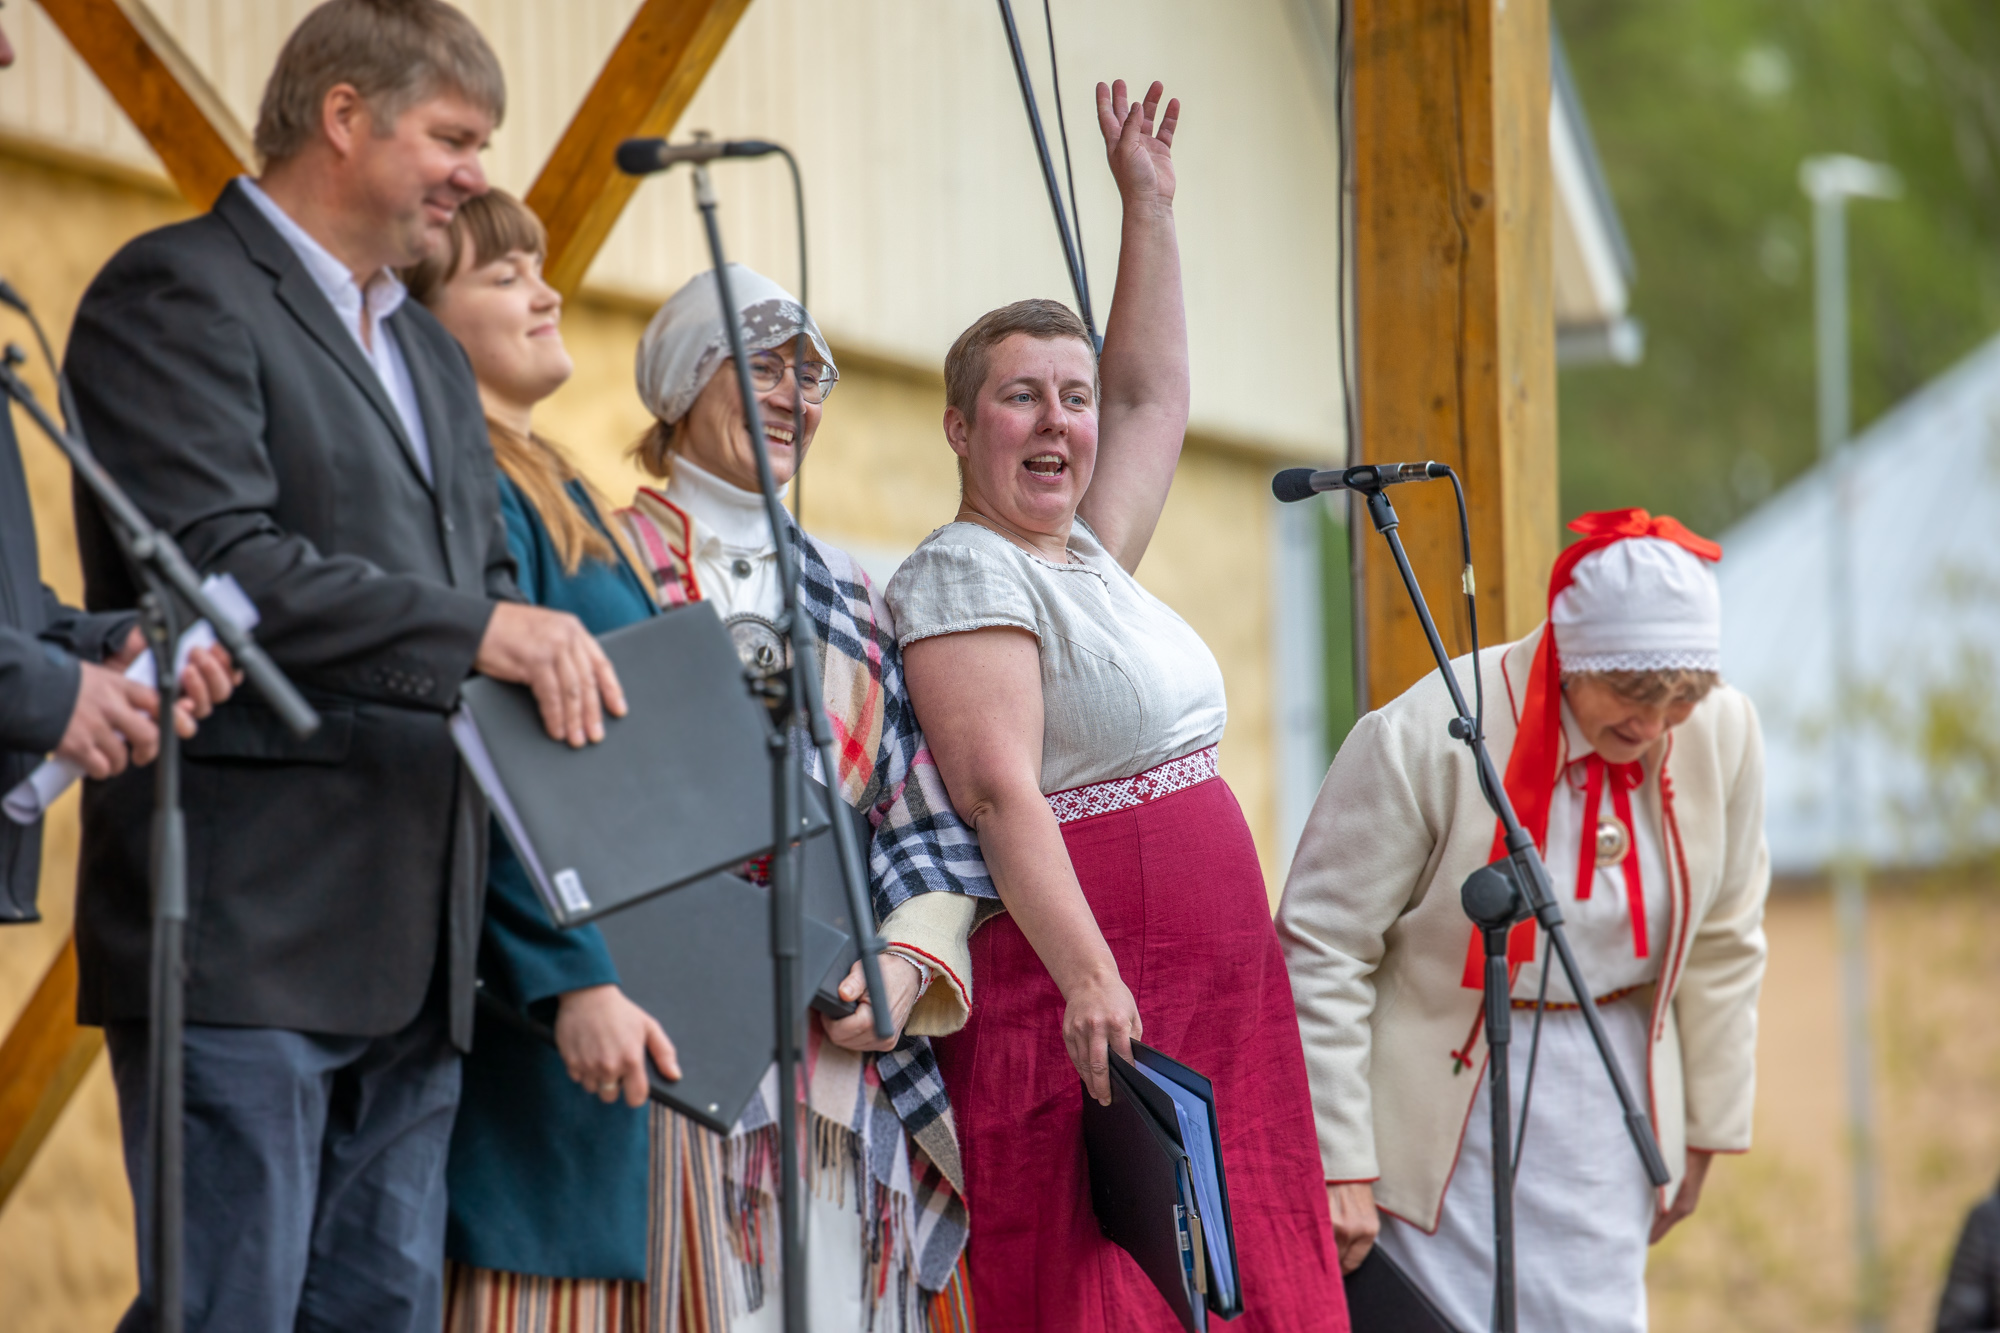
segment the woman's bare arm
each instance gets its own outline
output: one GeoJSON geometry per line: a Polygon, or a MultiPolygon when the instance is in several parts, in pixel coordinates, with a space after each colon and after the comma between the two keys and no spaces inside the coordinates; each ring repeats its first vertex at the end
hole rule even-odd
{"type": "Polygon", "coordinates": [[[1098,453],[1091,484],[1078,510],[1127,572],[1136,570],[1164,508],[1186,431],[1189,412],[1189,361],[1181,271],[1172,205],[1176,183],[1170,149],[1180,113],[1177,98],[1159,110],[1164,87],[1155,81],[1142,102],[1129,103],[1124,81],[1097,88],[1098,115],[1124,208],[1118,271],[1100,365],[1101,391],[1098,453]]]}
{"type": "Polygon", "coordinates": [[[955,810],[978,835],[982,852],[1001,899],[1064,996],[1063,1040],[1091,1096],[1108,1105],[1110,1095],[1107,1047],[1130,1059],[1130,1042],[1142,1035],[1140,1017],[1078,882],[1057,821],[1039,787],[1044,714],[1037,642],[1026,630],[996,627],[917,640],[903,650],[904,669],[912,703],[955,810]]]}

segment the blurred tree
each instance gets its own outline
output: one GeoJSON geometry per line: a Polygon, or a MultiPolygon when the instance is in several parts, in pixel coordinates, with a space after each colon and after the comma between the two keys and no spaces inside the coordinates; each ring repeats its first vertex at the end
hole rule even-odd
{"type": "Polygon", "coordinates": [[[1906,182],[1901,201],[1858,205],[1851,211],[1854,419],[1858,430],[2000,329],[2000,2],[1974,0],[1552,0],[1572,65],[1638,265],[1633,312],[1648,328],[1642,365],[1577,368],[1561,373],[1562,504],[1565,514],[1636,504],[1678,515],[1700,530],[1716,533],[1813,462],[1816,454],[1809,207],[1797,184],[1799,162],[1810,154],[1844,151],[1893,165],[1906,182]]]}

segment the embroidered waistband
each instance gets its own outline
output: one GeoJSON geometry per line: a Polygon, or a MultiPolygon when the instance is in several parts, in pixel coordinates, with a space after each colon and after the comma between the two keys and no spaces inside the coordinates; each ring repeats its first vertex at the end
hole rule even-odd
{"type": "MultiPolygon", "coordinates": [[[[1647,983],[1617,989],[1597,998],[1595,1003],[1599,1007],[1627,998],[1645,988],[1647,983]]],[[[1581,1004],[1574,1002],[1548,1001],[1538,1007],[1547,1011],[1573,1011],[1581,1009],[1581,1004]]],[[[1517,998],[1511,1001],[1512,1009],[1533,1011],[1537,1006],[1537,1001],[1517,998]]]]}
{"type": "Polygon", "coordinates": [[[1134,776],[1080,786],[1045,796],[1060,824],[1132,808],[1168,796],[1219,776],[1218,746],[1212,745],[1161,764],[1134,776]]]}

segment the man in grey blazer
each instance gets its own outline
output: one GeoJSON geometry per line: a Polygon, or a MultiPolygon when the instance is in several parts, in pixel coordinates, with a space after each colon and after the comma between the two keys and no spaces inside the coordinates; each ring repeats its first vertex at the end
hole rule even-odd
{"type": "MultiPolygon", "coordinates": [[[[494,55],[467,18],[441,0],[329,0],[290,35],[266,90],[255,135],[264,172],[232,183],[208,215],[135,239],[96,278],[79,309],[67,356],[82,418],[103,462],[201,570],[232,573],[260,611],[259,639],[322,713],[320,731],[300,741],[246,690],[214,715],[186,751],[190,916],[187,932],[187,1325],[190,1330],[435,1330],[440,1322],[445,1154],[458,1091],[458,1053],[469,1042],[487,815],[449,740],[447,714],[473,671],[531,686],[552,735],[578,745],[602,736],[601,708],[624,711],[608,661],[575,618],[519,603],[498,510],[497,477],[473,376],[462,350],[393,277],[440,239],[459,203],[487,187],[478,156],[503,113],[504,83],[494,55]]],[[[152,1326],[146,1232],[147,784],[126,774],[88,790],[78,917],[82,1020],[106,1026],[141,1231],[142,1291],[122,1328],[152,1326]]],[[[129,606],[134,589],[94,507],[77,506],[91,605],[129,606]]]]}

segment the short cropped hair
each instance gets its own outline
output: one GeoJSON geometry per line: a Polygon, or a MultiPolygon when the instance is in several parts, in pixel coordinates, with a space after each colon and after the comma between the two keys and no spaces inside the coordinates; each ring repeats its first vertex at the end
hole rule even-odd
{"type": "Polygon", "coordinates": [[[1096,393],[1096,352],[1088,331],[1080,318],[1068,307],[1057,301],[1037,298],[1016,302],[983,315],[954,341],[944,363],[948,406],[957,408],[969,423],[975,420],[978,397],[988,375],[990,351],[1007,338],[1018,333],[1045,340],[1075,338],[1093,353],[1093,398],[1096,393]]]}
{"type": "Polygon", "coordinates": [[[341,82],[355,87],[384,134],[412,105],[442,92],[454,92],[491,114],[497,127],[505,112],[505,82],[498,60],[476,26],[463,12],[442,0],[329,0],[311,11],[287,39],[264,91],[254,136],[255,149],[266,164],[287,161],[305,149],[319,131],[325,96],[341,82]]]}
{"type": "Polygon", "coordinates": [[[1714,671],[1679,668],[1662,669],[1564,673],[1565,680],[1582,677],[1601,681],[1621,697],[1642,706],[1681,702],[1697,704],[1722,683],[1720,674],[1714,671]]]}

